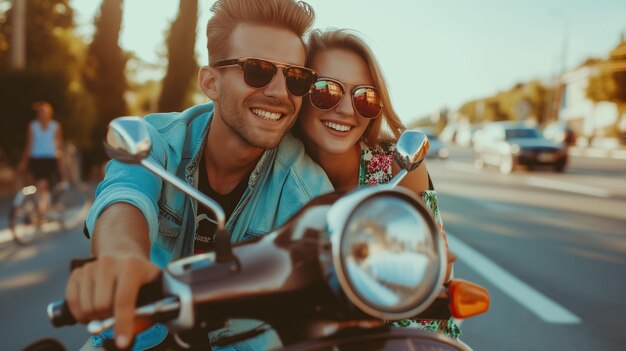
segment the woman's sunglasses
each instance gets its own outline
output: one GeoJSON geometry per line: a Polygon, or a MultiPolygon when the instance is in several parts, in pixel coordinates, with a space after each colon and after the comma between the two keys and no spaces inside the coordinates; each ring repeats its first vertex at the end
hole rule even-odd
{"type": "MultiPolygon", "coordinates": [[[[339,81],[328,78],[319,78],[313,85],[309,96],[312,105],[317,108],[323,110],[329,110],[335,108],[341,101],[345,93],[344,85],[339,81]]],[[[362,118],[373,119],[378,117],[382,110],[382,106],[380,94],[376,88],[372,86],[362,85],[357,85],[351,89],[351,98],[354,109],[362,118]]]]}
{"type": "Polygon", "coordinates": [[[243,72],[244,80],[250,87],[257,88],[263,88],[270,84],[277,72],[278,67],[282,67],[287,89],[291,95],[299,97],[306,95],[317,78],[317,73],[309,68],[299,66],[289,65],[258,58],[239,58],[235,59],[220,60],[210,66],[217,68],[232,66],[236,65],[240,66],[243,72]]]}

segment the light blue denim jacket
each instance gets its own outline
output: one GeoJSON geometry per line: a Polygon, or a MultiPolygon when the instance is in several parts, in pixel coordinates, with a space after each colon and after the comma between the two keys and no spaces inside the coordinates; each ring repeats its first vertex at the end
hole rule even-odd
{"type": "MultiPolygon", "coordinates": [[[[288,132],[277,148],[265,151],[250,176],[248,186],[226,225],[232,236],[232,242],[239,242],[255,236],[264,235],[283,223],[311,199],[319,195],[333,190],[332,185],[321,168],[305,154],[303,144],[288,132]]],[[[151,245],[150,257],[153,262],[163,268],[172,260],[189,255],[193,249],[197,203],[141,166],[124,164],[112,159],[107,165],[105,178],[96,189],[96,199],[87,217],[86,228],[91,233],[98,217],[104,209],[114,203],[125,202],[137,207],[147,220],[151,245]]],[[[170,172],[180,177],[196,188],[198,184],[198,170],[213,112],[213,103],[193,106],[181,113],[165,113],[146,116],[152,141],[152,148],[149,158],[170,172]]],[[[258,326],[259,322],[251,323],[234,323],[225,330],[220,330],[219,334],[229,334],[258,326]]],[[[260,350],[266,347],[256,345],[260,350]]],[[[239,346],[234,349],[248,349],[239,346]]]]}

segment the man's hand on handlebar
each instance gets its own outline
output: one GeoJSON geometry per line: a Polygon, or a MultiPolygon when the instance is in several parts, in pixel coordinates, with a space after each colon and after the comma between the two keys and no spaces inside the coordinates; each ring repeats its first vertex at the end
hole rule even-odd
{"type": "Polygon", "coordinates": [[[128,347],[135,334],[142,330],[136,330],[134,317],[137,298],[141,286],[154,280],[160,272],[159,268],[148,259],[140,256],[105,254],[79,268],[74,269],[70,277],[66,290],[66,298],[69,309],[77,321],[81,323],[87,323],[93,320],[99,320],[114,316],[115,320],[114,329],[117,347],[123,349],[128,347]]]}

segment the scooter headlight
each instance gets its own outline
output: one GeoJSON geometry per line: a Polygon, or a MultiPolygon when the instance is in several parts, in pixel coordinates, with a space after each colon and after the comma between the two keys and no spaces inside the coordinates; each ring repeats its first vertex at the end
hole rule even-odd
{"type": "Polygon", "coordinates": [[[443,282],[445,271],[445,253],[434,221],[426,208],[409,192],[396,188],[392,190],[388,188],[383,191],[379,190],[363,191],[362,196],[345,197],[346,201],[339,201],[329,213],[334,267],[341,287],[352,303],[364,312],[374,317],[391,320],[413,317],[429,306],[436,297],[443,282]]]}

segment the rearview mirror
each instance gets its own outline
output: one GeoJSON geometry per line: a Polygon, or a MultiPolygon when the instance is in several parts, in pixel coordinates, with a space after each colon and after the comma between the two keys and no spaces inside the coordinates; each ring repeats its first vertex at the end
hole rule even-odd
{"type": "Polygon", "coordinates": [[[126,116],[117,118],[110,122],[104,144],[107,155],[112,158],[125,163],[138,164],[147,157],[151,149],[152,145],[149,133],[146,124],[141,118],[133,116],[126,116]]]}
{"type": "Polygon", "coordinates": [[[117,118],[110,122],[104,144],[107,155],[112,158],[123,163],[134,164],[139,164],[165,181],[174,186],[197,201],[208,209],[212,210],[215,215],[217,228],[220,230],[225,230],[225,215],[224,211],[220,205],[208,196],[174,175],[169,173],[159,165],[147,158],[152,147],[152,141],[148,129],[147,123],[142,118],[130,116],[126,116],[117,118]]]}
{"type": "Polygon", "coordinates": [[[394,154],[394,158],[402,170],[403,169],[410,171],[416,169],[423,161],[428,153],[430,144],[426,135],[422,132],[411,130],[406,130],[400,137],[397,142],[394,154]]]}
{"type": "Polygon", "coordinates": [[[398,139],[394,153],[394,159],[402,170],[390,181],[391,185],[395,186],[411,171],[417,168],[424,161],[429,150],[429,141],[427,136],[421,132],[413,130],[406,130],[398,139]]]}

